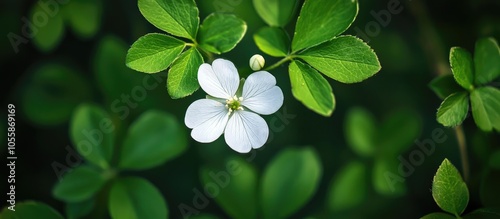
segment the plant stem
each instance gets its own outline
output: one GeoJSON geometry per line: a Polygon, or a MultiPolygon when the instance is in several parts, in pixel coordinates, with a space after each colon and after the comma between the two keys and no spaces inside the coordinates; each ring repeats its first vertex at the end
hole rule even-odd
{"type": "MultiPolygon", "coordinates": [[[[408,3],[411,11],[415,17],[420,30],[422,33],[422,41],[421,39],[422,46],[427,55],[429,62],[432,63],[435,74],[440,76],[443,75],[451,74],[451,70],[448,62],[447,55],[436,28],[433,24],[426,10],[425,4],[421,1],[413,1],[408,3]]],[[[461,125],[454,128],[461,158],[464,180],[467,182],[469,178],[469,166],[465,134],[461,125]]]]}
{"type": "Polygon", "coordinates": [[[466,140],[462,125],[458,125],[460,126],[455,127],[455,131],[461,157],[462,165],[462,169],[464,177],[465,182],[468,182],[469,178],[469,164],[468,160],[467,151],[466,140]]]}
{"type": "Polygon", "coordinates": [[[292,59],[294,57],[290,56],[287,56],[285,57],[276,63],[262,70],[267,71],[269,71],[274,69],[280,66],[286,62],[292,59]]]}

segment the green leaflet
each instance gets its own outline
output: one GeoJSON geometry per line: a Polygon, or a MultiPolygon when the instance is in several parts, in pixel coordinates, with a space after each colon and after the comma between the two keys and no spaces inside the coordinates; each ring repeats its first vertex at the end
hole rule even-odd
{"type": "Polygon", "coordinates": [[[376,74],[381,68],[380,64],[376,55],[372,49],[365,43],[361,40],[353,36],[340,36],[317,46],[306,50],[298,55],[298,57],[304,60],[309,64],[320,72],[333,79],[343,83],[353,83],[360,82],[376,74]]]}

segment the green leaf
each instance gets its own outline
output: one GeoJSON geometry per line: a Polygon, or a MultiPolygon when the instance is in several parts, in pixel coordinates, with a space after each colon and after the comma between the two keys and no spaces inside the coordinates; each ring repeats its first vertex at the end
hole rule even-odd
{"type": "Polygon", "coordinates": [[[458,92],[463,91],[463,88],[457,84],[452,74],[447,74],[435,78],[429,83],[429,87],[434,91],[439,98],[444,100],[445,98],[454,93],[458,92]]]}
{"type": "Polygon", "coordinates": [[[141,115],[130,127],[122,147],[119,165],[120,168],[127,169],[138,170],[152,168],[178,156],[186,150],[187,146],[187,135],[184,129],[181,128],[174,116],[161,111],[150,110],[141,115]]]}
{"type": "Polygon", "coordinates": [[[180,55],[175,61],[172,65],[168,73],[167,88],[170,96],[174,99],[182,98],[190,95],[196,91],[200,87],[197,79],[197,75],[199,67],[203,64],[203,58],[199,51],[195,48],[191,48],[180,55]]]}
{"type": "Polygon", "coordinates": [[[419,219],[455,219],[456,217],[445,213],[439,212],[434,212],[436,213],[431,213],[424,216],[419,219]]]}
{"type": "Polygon", "coordinates": [[[448,159],[444,159],[444,160],[438,169],[434,177],[432,187],[432,195],[434,199],[440,208],[445,211],[457,216],[461,215],[467,206],[469,199],[469,192],[467,186],[463,180],[460,174],[456,168],[450,163],[448,159]]]}
{"type": "Polygon", "coordinates": [[[231,51],[241,40],[246,33],[247,27],[246,23],[242,20],[234,15],[228,14],[213,13],[207,16],[201,25],[198,37],[200,46],[201,47],[206,50],[218,54],[225,53],[231,51]]]}
{"type": "Polygon", "coordinates": [[[36,68],[23,86],[25,90],[21,90],[21,108],[29,120],[38,125],[57,125],[65,123],[69,120],[73,111],[77,106],[81,102],[87,101],[91,99],[91,90],[88,83],[81,73],[67,66],[51,62],[42,65],[36,68]]]}
{"type": "Polygon", "coordinates": [[[460,93],[455,93],[447,97],[442,103],[439,108],[437,112],[437,121],[444,126],[450,127],[454,127],[460,125],[465,119],[467,115],[469,108],[469,101],[467,92],[458,92],[460,93]]]}
{"type": "Polygon", "coordinates": [[[57,11],[53,11],[49,14],[40,6],[44,4],[44,1],[40,0],[34,6],[31,12],[30,18],[31,25],[28,26],[32,29],[26,31],[32,31],[33,42],[36,47],[43,52],[49,52],[55,49],[59,44],[63,38],[64,34],[64,23],[62,14],[57,11]],[[40,15],[46,15],[44,19],[39,19],[40,15]],[[34,16],[37,15],[37,17],[34,16]]]}
{"type": "Polygon", "coordinates": [[[375,151],[375,138],[377,131],[376,126],[376,122],[372,115],[366,110],[362,108],[353,108],[348,112],[344,128],[346,135],[346,140],[353,150],[362,156],[372,156],[375,151]]]}
{"type": "Polygon", "coordinates": [[[254,40],[259,49],[265,53],[271,56],[278,57],[283,57],[287,55],[288,51],[289,39],[286,33],[283,29],[274,27],[262,27],[258,32],[254,34],[254,40]]]}
{"type": "Polygon", "coordinates": [[[184,42],[170,36],[156,33],[148,34],[138,39],[131,47],[128,51],[126,58],[126,64],[128,67],[141,72],[148,73],[155,73],[167,69],[180,53],[184,50],[185,46],[184,42]]]}
{"type": "Polygon", "coordinates": [[[225,162],[225,166],[220,168],[215,168],[203,167],[200,172],[200,178],[205,188],[211,185],[215,186],[219,189],[217,193],[213,192],[216,201],[225,211],[231,218],[246,219],[251,219],[256,218],[258,210],[257,207],[257,173],[256,169],[243,159],[235,157],[225,162]]]}
{"type": "Polygon", "coordinates": [[[292,92],[295,98],[303,103],[306,107],[323,116],[330,116],[335,108],[335,98],[330,85],[327,80],[311,67],[297,60],[295,60],[289,65],[290,79],[292,87],[292,92]]]}
{"type": "Polygon", "coordinates": [[[86,216],[93,210],[95,206],[95,202],[94,198],[90,198],[90,199],[79,202],[74,203],[70,202],[71,203],[66,203],[65,209],[67,217],[67,218],[72,219],[76,219],[81,218],[86,216]]]}
{"type": "Polygon", "coordinates": [[[106,181],[101,172],[90,167],[86,166],[82,166],[76,168],[64,176],[61,181],[58,182],[52,191],[54,196],[58,199],[67,202],[81,202],[91,198],[99,191],[106,181]]]}
{"type": "Polygon", "coordinates": [[[143,16],[152,24],[158,28],[173,35],[193,40],[196,39],[199,23],[199,12],[194,0],[177,0],[173,1],[157,0],[139,0],[138,3],[139,9],[143,16]]]}
{"type": "Polygon", "coordinates": [[[286,218],[295,212],[308,202],[315,192],[319,184],[322,172],[322,167],[317,154],[310,146],[305,148],[293,148],[285,149],[274,158],[267,166],[262,177],[260,195],[264,218],[286,218]]]}
{"type": "Polygon", "coordinates": [[[376,74],[381,68],[381,67],[376,54],[368,45],[361,40],[353,36],[341,36],[305,51],[298,55],[317,70],[331,78],[343,83],[353,83],[360,82],[376,74]]]}
{"type": "Polygon", "coordinates": [[[70,127],[70,136],[73,144],[79,153],[90,162],[104,169],[108,169],[113,151],[114,137],[114,126],[109,114],[101,108],[97,106],[89,104],[81,104],[75,111],[72,117],[70,127]]]}
{"type": "Polygon", "coordinates": [[[472,55],[466,50],[462,48],[458,47],[453,47],[450,51],[449,59],[454,78],[459,85],[468,90],[472,90],[474,81],[474,67],[472,59],[472,55]]]}
{"type": "Polygon", "coordinates": [[[392,159],[398,156],[414,144],[414,140],[418,137],[421,132],[422,126],[421,116],[413,110],[407,109],[402,109],[389,114],[388,116],[382,123],[380,127],[375,140],[377,149],[376,152],[378,156],[388,159],[392,159]]]}
{"type": "Polygon", "coordinates": [[[71,0],[71,2],[65,6],[63,11],[68,22],[68,25],[71,26],[76,35],[84,39],[90,38],[96,34],[101,24],[102,10],[102,2],[98,0],[71,0]]]}
{"type": "Polygon", "coordinates": [[[292,51],[294,52],[323,43],[332,39],[345,31],[353,23],[358,12],[358,0],[306,0],[303,5],[298,19],[296,24],[295,33],[292,43],[292,51]]]}
{"type": "Polygon", "coordinates": [[[404,195],[406,191],[405,179],[399,174],[398,169],[399,162],[393,156],[392,159],[380,158],[376,159],[373,166],[372,179],[373,186],[376,192],[382,195],[392,197],[398,197],[404,195]]]}
{"type": "Polygon", "coordinates": [[[138,177],[130,177],[126,178],[119,178],[112,186],[109,197],[109,206],[111,217],[115,219],[140,219],[144,218],[153,219],[163,219],[168,218],[168,209],[167,204],[159,190],[152,184],[146,180],[138,177]]]}
{"type": "Polygon", "coordinates": [[[475,83],[478,85],[489,83],[500,76],[500,49],[497,42],[494,38],[482,38],[477,41],[475,47],[474,57],[475,71],[475,83]]]}
{"type": "Polygon", "coordinates": [[[298,0],[253,0],[253,4],[255,9],[260,17],[269,25],[275,27],[284,27],[291,19],[294,15],[296,11],[298,3],[298,0]]]}
{"type": "Polygon", "coordinates": [[[339,171],[331,182],[330,188],[328,194],[328,206],[330,210],[335,211],[340,211],[350,209],[359,205],[365,200],[367,195],[366,174],[366,168],[362,163],[358,161],[354,161],[349,164],[340,171],[339,171]]]}
{"type": "Polygon", "coordinates": [[[466,215],[462,218],[467,219],[496,219],[500,218],[500,209],[498,208],[480,208],[482,209],[478,209],[469,214],[466,215]]]}
{"type": "Polygon", "coordinates": [[[492,87],[481,87],[472,91],[470,95],[472,112],[473,117],[476,124],[481,130],[486,131],[490,131],[493,129],[500,132],[500,90],[492,87]]]}
{"type": "Polygon", "coordinates": [[[32,219],[36,218],[51,219],[63,219],[62,215],[48,205],[44,203],[31,201],[26,201],[24,202],[16,203],[15,212],[5,207],[0,214],[0,218],[5,219],[32,219]]]}

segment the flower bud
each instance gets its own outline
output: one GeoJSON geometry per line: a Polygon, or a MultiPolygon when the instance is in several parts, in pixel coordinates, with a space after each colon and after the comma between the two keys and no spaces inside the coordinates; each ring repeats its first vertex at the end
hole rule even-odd
{"type": "Polygon", "coordinates": [[[249,64],[252,70],[256,71],[260,70],[264,67],[265,63],[265,61],[264,57],[258,54],[254,54],[250,59],[249,64]]]}

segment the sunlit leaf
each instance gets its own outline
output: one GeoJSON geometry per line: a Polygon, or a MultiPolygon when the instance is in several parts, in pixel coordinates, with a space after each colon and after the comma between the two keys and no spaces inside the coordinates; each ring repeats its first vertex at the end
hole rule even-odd
{"type": "Polygon", "coordinates": [[[297,60],[292,62],[289,66],[290,79],[292,88],[292,92],[295,98],[302,102],[307,107],[317,113],[324,116],[330,116],[335,108],[335,98],[333,94],[332,89],[328,81],[313,68],[297,60]]]}
{"type": "Polygon", "coordinates": [[[448,159],[445,159],[440,166],[437,171],[434,177],[432,187],[432,195],[434,199],[440,208],[445,211],[455,215],[460,215],[465,209],[469,201],[469,192],[467,186],[463,180],[460,174],[457,169],[452,165],[448,159]]]}
{"type": "Polygon", "coordinates": [[[464,88],[470,90],[473,88],[474,80],[474,66],[471,54],[466,50],[462,48],[458,47],[453,47],[450,51],[449,59],[454,78],[455,78],[456,82],[464,88]]]}
{"type": "Polygon", "coordinates": [[[437,121],[444,126],[450,127],[454,127],[460,125],[465,119],[467,115],[469,108],[469,102],[468,93],[464,92],[458,92],[460,93],[455,93],[446,98],[442,103],[437,112],[437,121]]]}
{"type": "Polygon", "coordinates": [[[267,24],[271,26],[284,27],[291,19],[294,15],[298,5],[298,0],[253,0],[253,4],[255,9],[259,15],[267,24]]]}
{"type": "Polygon", "coordinates": [[[155,73],[167,69],[171,64],[183,50],[185,46],[184,42],[170,36],[162,34],[152,33],[153,34],[148,34],[140,38],[135,42],[133,43],[126,56],[126,64],[128,67],[141,72],[148,73],[155,73]]]}
{"type": "Polygon", "coordinates": [[[236,15],[217,13],[213,13],[208,16],[203,22],[200,27],[198,36],[200,47],[208,51],[218,54],[225,53],[230,51],[241,41],[247,30],[247,26],[245,22],[241,19],[235,16],[236,15]]]}
{"type": "Polygon", "coordinates": [[[194,0],[176,0],[172,1],[158,0],[139,0],[138,3],[139,9],[143,16],[152,24],[158,28],[171,34],[177,36],[187,38],[192,40],[196,39],[199,22],[198,9],[194,0]]]}
{"type": "Polygon", "coordinates": [[[493,87],[485,86],[473,90],[470,95],[472,112],[473,117],[476,124],[481,130],[486,131],[490,131],[493,129],[500,132],[500,90],[493,87]]]}
{"type": "Polygon", "coordinates": [[[256,33],[255,33],[253,37],[256,44],[260,50],[269,55],[276,57],[285,57],[288,53],[289,39],[286,33],[283,29],[278,28],[274,27],[263,27],[256,33]]]}
{"type": "Polygon", "coordinates": [[[320,72],[335,80],[344,83],[354,83],[363,81],[377,73],[382,68],[374,51],[363,41],[353,36],[341,36],[304,51],[298,56],[320,72]]]}
{"type": "Polygon", "coordinates": [[[203,64],[203,58],[199,52],[196,48],[191,48],[183,53],[175,60],[170,69],[168,73],[167,88],[168,92],[172,98],[176,99],[185,97],[190,95],[196,91],[200,87],[197,78],[198,71],[199,67],[203,64]]]}
{"type": "Polygon", "coordinates": [[[303,49],[317,45],[330,40],[342,33],[351,25],[358,13],[358,4],[357,0],[306,0],[303,5],[295,28],[295,34],[292,43],[292,51],[299,51],[303,49]]]}

